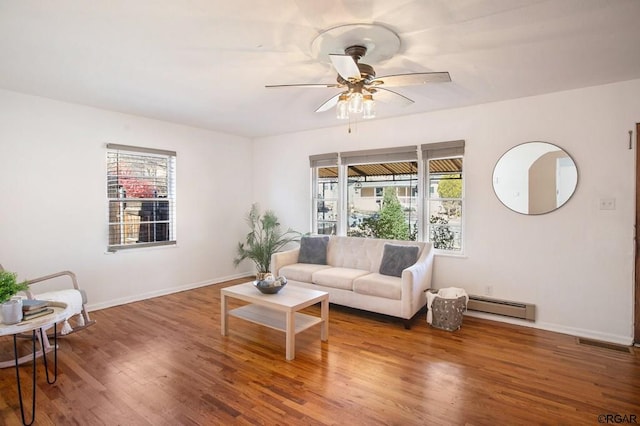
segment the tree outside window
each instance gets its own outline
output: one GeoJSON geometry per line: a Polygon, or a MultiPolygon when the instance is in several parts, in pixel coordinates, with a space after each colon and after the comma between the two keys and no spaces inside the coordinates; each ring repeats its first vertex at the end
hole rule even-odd
{"type": "Polygon", "coordinates": [[[412,236],[409,229],[409,224],[406,219],[404,210],[398,199],[395,188],[391,187],[386,187],[383,192],[383,199],[380,213],[366,218],[358,225],[358,229],[351,232],[351,236],[361,236],[374,238],[404,240],[415,240],[415,232],[412,236]]]}

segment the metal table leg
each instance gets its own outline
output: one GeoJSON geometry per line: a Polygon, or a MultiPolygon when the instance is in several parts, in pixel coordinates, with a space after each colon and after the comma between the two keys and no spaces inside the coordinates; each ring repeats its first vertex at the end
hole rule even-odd
{"type": "Polygon", "coordinates": [[[50,381],[44,340],[45,338],[41,327],[39,330],[41,335],[37,337],[36,330],[32,330],[32,334],[31,338],[32,342],[32,347],[33,359],[32,366],[33,370],[32,375],[32,414],[31,419],[28,423],[25,418],[24,406],[22,394],[19,367],[19,362],[17,344],[17,335],[13,334],[16,377],[18,394],[21,412],[21,416],[23,425],[28,426],[32,425],[35,419],[36,391],[36,371],[37,367],[36,360],[37,356],[36,349],[36,340],[40,340],[44,365],[47,379],[47,383],[52,384],[56,382],[57,378],[57,328],[55,323],[54,326],[54,376],[53,381],[50,381]]]}

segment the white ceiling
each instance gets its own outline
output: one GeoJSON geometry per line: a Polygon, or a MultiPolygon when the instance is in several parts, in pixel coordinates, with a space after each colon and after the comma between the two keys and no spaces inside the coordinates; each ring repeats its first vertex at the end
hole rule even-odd
{"type": "Polygon", "coordinates": [[[339,89],[294,88],[266,89],[265,84],[335,83],[336,74],[327,61],[320,61],[312,56],[311,43],[322,31],[340,25],[356,23],[380,23],[400,36],[400,50],[393,58],[373,64],[378,75],[414,72],[449,71],[453,82],[396,89],[416,102],[405,108],[378,103],[378,119],[640,78],[640,0],[194,0],[184,1],[162,0],[1,0],[0,5],[0,88],[249,137],[257,137],[339,125],[333,110],[317,114],[314,110],[339,89]]]}

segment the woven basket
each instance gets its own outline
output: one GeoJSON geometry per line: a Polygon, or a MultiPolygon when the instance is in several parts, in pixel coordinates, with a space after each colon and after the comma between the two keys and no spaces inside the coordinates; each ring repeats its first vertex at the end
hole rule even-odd
{"type": "Polygon", "coordinates": [[[436,296],[432,303],[432,326],[441,329],[449,331],[453,331],[457,330],[461,327],[463,319],[463,313],[466,309],[466,297],[464,296],[454,299],[447,299],[436,296]]]}

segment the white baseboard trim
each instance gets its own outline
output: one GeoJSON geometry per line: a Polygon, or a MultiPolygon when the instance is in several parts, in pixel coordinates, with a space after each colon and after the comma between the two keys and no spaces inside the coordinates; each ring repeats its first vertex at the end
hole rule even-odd
{"type": "Polygon", "coordinates": [[[168,288],[146,293],[139,294],[111,300],[105,302],[92,304],[90,303],[86,305],[87,310],[90,312],[139,301],[167,295],[206,286],[213,285],[232,280],[247,277],[251,277],[245,273],[241,273],[223,277],[219,277],[214,279],[188,284],[181,286],[168,288]]]}
{"type": "Polygon", "coordinates": [[[627,346],[633,345],[633,336],[623,336],[572,327],[568,327],[556,324],[540,322],[538,321],[534,322],[484,313],[468,311],[464,315],[517,325],[539,329],[579,337],[602,341],[627,346]]]}
{"type": "Polygon", "coordinates": [[[633,336],[623,336],[589,330],[570,327],[560,326],[556,324],[541,323],[539,328],[551,331],[567,334],[574,336],[579,337],[606,342],[627,346],[631,346],[633,343],[633,336]]]}
{"type": "MultiPolygon", "coordinates": [[[[465,315],[489,320],[523,326],[585,338],[628,346],[633,345],[633,336],[622,336],[548,323],[538,322],[533,322],[524,320],[485,313],[472,311],[466,311],[465,315]]],[[[241,278],[248,277],[247,273],[236,274],[184,285],[126,297],[95,304],[87,304],[87,310],[90,312],[139,301],[167,295],[193,289],[241,278]]]]}

